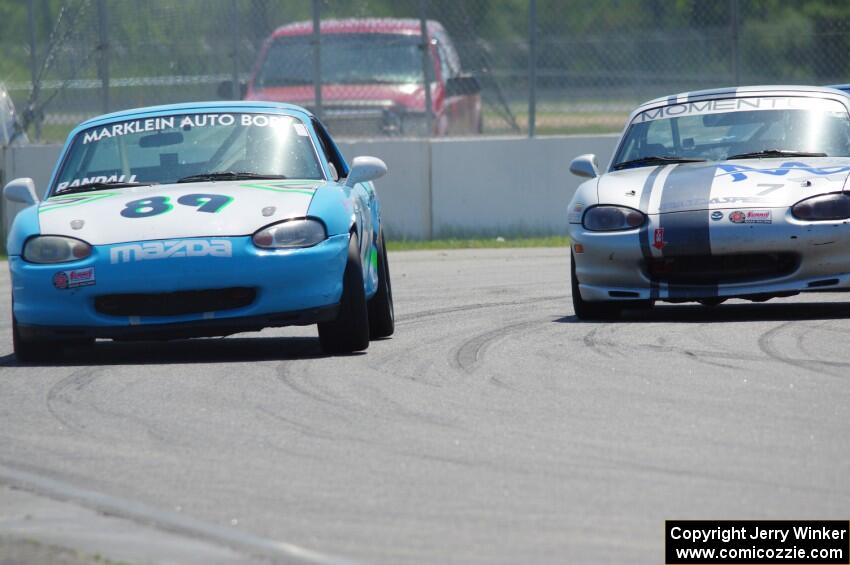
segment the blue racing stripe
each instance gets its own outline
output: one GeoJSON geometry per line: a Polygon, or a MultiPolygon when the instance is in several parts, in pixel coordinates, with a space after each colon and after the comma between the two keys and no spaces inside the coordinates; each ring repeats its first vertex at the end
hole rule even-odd
{"type": "MultiPolygon", "coordinates": [[[[674,258],[678,256],[711,256],[710,224],[709,211],[705,209],[696,211],[674,212],[659,215],[659,226],[663,231],[664,246],[661,251],[663,258],[674,258]]],[[[664,210],[667,204],[683,200],[688,201],[709,202],[716,171],[715,165],[698,165],[677,165],[666,178],[662,189],[660,210],[664,210]]],[[[693,298],[696,291],[700,297],[717,296],[717,282],[707,281],[707,285],[702,285],[697,289],[673,285],[668,286],[669,298],[693,298]]]]}

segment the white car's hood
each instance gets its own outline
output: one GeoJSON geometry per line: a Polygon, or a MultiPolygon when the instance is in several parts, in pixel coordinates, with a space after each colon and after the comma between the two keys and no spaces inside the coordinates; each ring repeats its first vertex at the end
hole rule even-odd
{"type": "Polygon", "coordinates": [[[801,158],[788,157],[777,159],[752,159],[636,168],[604,174],[598,181],[598,203],[626,205],[651,214],[694,210],[736,208],[765,208],[790,206],[807,197],[829,192],[842,191],[850,173],[850,158],[801,158]]]}
{"type": "Polygon", "coordinates": [[[324,181],[259,180],[176,184],[121,188],[52,197],[39,204],[39,221],[41,234],[64,235],[81,239],[93,245],[100,245],[135,241],[210,236],[232,236],[249,235],[264,226],[287,218],[305,216],[315,191],[324,181]],[[229,202],[224,198],[216,198],[206,211],[199,210],[211,195],[232,198],[229,202]],[[165,196],[168,201],[136,202],[165,196]]]}

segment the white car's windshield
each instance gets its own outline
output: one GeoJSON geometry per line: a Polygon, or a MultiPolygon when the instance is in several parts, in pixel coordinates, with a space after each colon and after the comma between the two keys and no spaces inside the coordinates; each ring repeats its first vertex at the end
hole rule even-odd
{"type": "Polygon", "coordinates": [[[767,157],[800,156],[850,156],[850,118],[844,105],[833,100],[799,97],[751,97],[687,102],[651,109],[638,114],[630,124],[611,167],[617,169],[651,165],[665,162],[710,161],[767,157]]]}
{"type": "Polygon", "coordinates": [[[301,121],[291,116],[253,113],[197,113],[133,119],[90,128],[76,135],[58,174],[53,190],[54,194],[93,186],[124,183],[154,184],[255,177],[301,179],[322,179],[322,173],[309,132],[301,121]]]}

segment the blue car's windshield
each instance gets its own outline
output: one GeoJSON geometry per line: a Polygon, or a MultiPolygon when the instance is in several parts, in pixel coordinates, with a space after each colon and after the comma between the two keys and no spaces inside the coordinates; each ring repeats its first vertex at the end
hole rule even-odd
{"type": "Polygon", "coordinates": [[[51,193],[55,193],[92,183],[172,183],[191,176],[225,172],[264,175],[294,179],[322,179],[322,173],[309,132],[301,121],[291,116],[249,113],[198,113],[140,118],[106,124],[85,130],[76,135],[63,162],[51,193]]]}
{"type": "Polygon", "coordinates": [[[809,153],[818,156],[850,156],[850,118],[844,105],[834,100],[799,97],[753,97],[687,102],[651,109],[638,114],[629,125],[612,165],[614,169],[653,164],[652,158],[715,161],[733,158],[748,158],[788,155],[809,153]]]}

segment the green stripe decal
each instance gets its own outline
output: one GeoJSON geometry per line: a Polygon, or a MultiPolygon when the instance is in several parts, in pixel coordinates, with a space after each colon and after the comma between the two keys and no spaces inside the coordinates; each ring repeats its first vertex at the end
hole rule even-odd
{"type": "Polygon", "coordinates": [[[287,186],[287,183],[283,182],[276,183],[256,184],[241,184],[240,187],[250,188],[285,193],[298,193],[312,196],[315,192],[317,188],[305,188],[304,182],[291,183],[296,186],[287,186]]]}
{"type": "Polygon", "coordinates": [[[86,204],[99,200],[118,195],[118,193],[112,192],[98,192],[98,193],[82,195],[70,195],[62,197],[51,197],[39,206],[39,214],[48,212],[57,209],[64,208],[86,204]]]}
{"type": "Polygon", "coordinates": [[[372,267],[376,272],[378,268],[378,257],[377,248],[373,245],[370,250],[371,254],[370,261],[372,267]]]}

